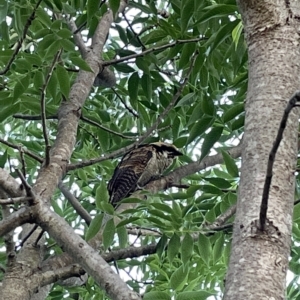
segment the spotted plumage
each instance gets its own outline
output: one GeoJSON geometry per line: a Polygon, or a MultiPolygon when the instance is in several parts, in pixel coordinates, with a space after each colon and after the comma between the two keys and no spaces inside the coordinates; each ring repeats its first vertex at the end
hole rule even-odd
{"type": "Polygon", "coordinates": [[[183,154],[174,146],[175,145],[159,142],[143,145],[142,145],[125,154],[115,170],[113,176],[108,185],[108,190],[110,197],[110,203],[115,207],[122,199],[127,197],[137,189],[142,187],[151,181],[158,178],[163,172],[166,169],[170,166],[174,158],[183,154]]]}

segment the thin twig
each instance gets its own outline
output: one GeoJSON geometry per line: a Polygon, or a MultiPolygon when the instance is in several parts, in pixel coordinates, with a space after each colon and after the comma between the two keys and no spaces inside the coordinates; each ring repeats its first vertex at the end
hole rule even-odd
{"type": "MultiPolygon", "coordinates": [[[[97,127],[101,128],[101,129],[110,133],[121,137],[127,139],[135,140],[135,137],[130,137],[114,131],[102,125],[95,121],[89,119],[81,115],[80,119],[85,122],[97,127]]],[[[30,115],[17,114],[13,115],[15,118],[27,120],[40,120],[42,119],[41,115],[30,115]]],[[[44,119],[58,119],[57,115],[50,115],[52,116],[48,116],[44,119]]],[[[1,139],[0,141],[1,143],[1,139]]]]}
{"type": "Polygon", "coordinates": [[[0,71],[0,75],[4,75],[10,68],[18,53],[22,46],[22,44],[25,39],[29,28],[31,24],[35,17],[36,10],[37,10],[42,0],[39,0],[36,4],[24,27],[23,33],[19,40],[18,41],[13,53],[5,68],[4,69],[0,71]]]}
{"type": "Polygon", "coordinates": [[[85,122],[100,128],[108,132],[121,137],[125,139],[135,140],[135,137],[131,137],[123,135],[123,134],[116,132],[104,126],[103,126],[95,121],[91,120],[87,118],[82,115],[81,115],[80,119],[85,122]]]}
{"type": "MultiPolygon", "coordinates": [[[[34,121],[36,120],[40,120],[42,119],[41,115],[30,115],[18,114],[14,114],[13,117],[17,119],[30,120],[34,121]]],[[[45,119],[56,119],[58,118],[57,115],[49,115],[51,116],[46,116],[45,119]]]]}
{"type": "Polygon", "coordinates": [[[127,18],[125,12],[122,13],[123,17],[131,30],[137,40],[141,46],[144,51],[146,48],[144,44],[142,42],[139,36],[134,30],[131,24],[127,18]]]}
{"type": "MultiPolygon", "coordinates": [[[[30,151],[23,148],[22,147],[22,151],[29,156],[41,163],[43,162],[43,158],[42,158],[39,156],[35,154],[30,151]]],[[[0,143],[2,143],[14,149],[20,150],[20,146],[4,140],[5,139],[0,138],[0,143]]]]}
{"type": "Polygon", "coordinates": [[[38,226],[36,223],[32,228],[22,240],[20,244],[16,246],[16,250],[18,250],[18,248],[24,247],[23,246],[25,243],[34,232],[38,227],[38,226]]]}
{"type": "Polygon", "coordinates": [[[19,169],[15,169],[18,175],[22,182],[23,186],[24,186],[26,191],[26,195],[29,197],[33,197],[34,199],[34,195],[32,189],[32,188],[28,183],[26,180],[26,179],[22,173],[19,169]]]}
{"type": "Polygon", "coordinates": [[[111,88],[116,95],[125,107],[134,117],[139,118],[139,116],[134,110],[130,108],[119,94],[116,90],[115,88],[111,88]]]}
{"type": "Polygon", "coordinates": [[[284,111],[283,117],[282,117],[275,141],[269,155],[265,180],[260,210],[259,221],[260,230],[263,231],[265,230],[266,221],[267,217],[268,203],[269,195],[271,184],[273,173],[273,166],[278,148],[283,137],[283,133],[287,123],[288,117],[291,111],[296,105],[297,102],[300,102],[300,91],[298,91],[289,99],[287,106],[284,111]]]}
{"type": "Polygon", "coordinates": [[[202,37],[202,38],[198,38],[185,40],[178,40],[174,42],[164,45],[158,47],[154,47],[141,52],[141,53],[132,54],[132,55],[125,56],[121,58],[103,62],[102,67],[107,66],[117,64],[128,60],[147,55],[147,54],[152,53],[156,51],[160,51],[168,48],[173,47],[180,44],[189,43],[199,42],[200,41],[208,39],[202,37]]]}
{"type": "Polygon", "coordinates": [[[21,150],[24,148],[20,147],[20,155],[22,170],[22,172],[25,178],[26,175],[26,165],[24,157],[24,152],[21,150]]]}
{"type": "Polygon", "coordinates": [[[45,142],[45,164],[47,167],[50,163],[50,150],[51,146],[49,145],[49,141],[47,132],[46,123],[46,111],[45,107],[46,89],[52,76],[53,71],[60,56],[62,52],[62,48],[58,50],[53,60],[47,75],[44,83],[42,87],[41,98],[41,114],[42,122],[43,134],[45,142]]]}

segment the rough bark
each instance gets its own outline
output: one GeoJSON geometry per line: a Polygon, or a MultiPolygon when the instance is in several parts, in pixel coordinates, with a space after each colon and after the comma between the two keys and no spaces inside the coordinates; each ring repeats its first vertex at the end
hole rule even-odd
{"type": "Polygon", "coordinates": [[[241,179],[240,183],[229,270],[228,270],[224,300],[245,299],[285,299],[286,275],[290,250],[295,180],[294,174],[297,155],[298,110],[296,107],[291,113],[275,160],[269,198],[269,205],[267,215],[268,220],[266,230],[262,233],[258,228],[258,221],[269,153],[276,136],[283,113],[289,99],[299,87],[299,37],[297,30],[298,21],[287,1],[238,1],[245,29],[249,55],[249,79],[246,103],[245,133],[243,140],[241,179]]]}

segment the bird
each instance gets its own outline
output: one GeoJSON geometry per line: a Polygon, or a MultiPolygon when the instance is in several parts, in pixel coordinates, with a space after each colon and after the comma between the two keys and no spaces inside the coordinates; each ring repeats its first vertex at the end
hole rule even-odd
{"type": "Polygon", "coordinates": [[[174,145],[162,142],[155,142],[153,143],[141,145],[125,154],[115,169],[112,177],[108,184],[109,201],[115,208],[121,200],[131,195],[135,191],[143,187],[151,181],[159,178],[165,169],[166,170],[177,156],[183,155],[174,145]]]}

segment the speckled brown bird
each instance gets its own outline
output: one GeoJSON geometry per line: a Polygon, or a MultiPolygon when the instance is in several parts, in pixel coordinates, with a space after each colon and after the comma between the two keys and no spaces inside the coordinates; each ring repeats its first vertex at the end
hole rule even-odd
{"type": "Polygon", "coordinates": [[[110,203],[115,207],[122,199],[127,197],[136,190],[144,186],[151,181],[157,179],[163,172],[166,169],[170,166],[174,158],[183,154],[173,145],[161,142],[154,143],[141,145],[124,155],[121,161],[116,168],[112,178],[108,184],[108,190],[110,197],[110,203]]]}

